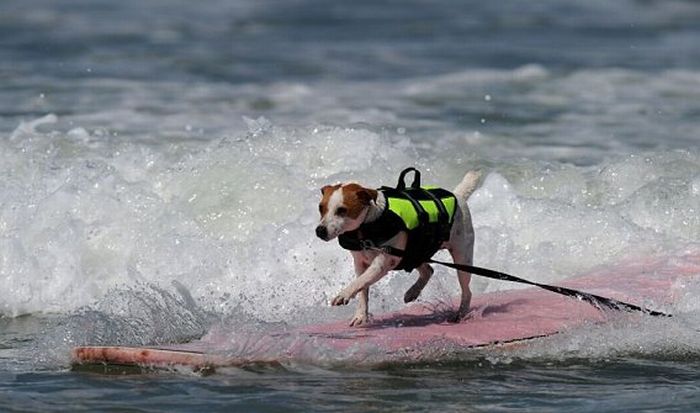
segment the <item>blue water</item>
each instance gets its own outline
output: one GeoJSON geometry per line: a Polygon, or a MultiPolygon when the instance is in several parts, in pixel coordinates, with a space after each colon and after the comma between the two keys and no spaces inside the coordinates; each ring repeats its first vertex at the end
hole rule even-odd
{"type": "MultiPolygon", "coordinates": [[[[376,368],[365,366],[290,365],[272,369],[229,370],[205,377],[188,371],[116,375],[70,370],[69,348],[82,344],[157,344],[186,341],[202,335],[216,322],[243,331],[348,318],[352,309],[329,308],[328,301],[353,276],[347,254],[313,238],[319,186],[350,178],[371,185],[391,184],[406,164],[421,167],[425,180],[453,187],[468,168],[483,168],[488,178],[470,202],[476,230],[476,262],[549,283],[632,257],[673,255],[687,248],[697,249],[700,236],[700,7],[695,1],[373,1],[331,2],[304,0],[177,1],[5,0],[0,3],[0,411],[335,411],[698,411],[700,381],[700,289],[690,281],[685,297],[669,309],[679,316],[673,321],[589,328],[532,344],[516,354],[479,355],[450,362],[376,368]]],[[[394,276],[381,281],[372,291],[372,312],[398,309],[413,276],[394,276]]],[[[457,292],[453,274],[439,269],[421,299],[429,303],[457,292]]],[[[513,287],[476,278],[472,286],[476,293],[513,287]]]]}

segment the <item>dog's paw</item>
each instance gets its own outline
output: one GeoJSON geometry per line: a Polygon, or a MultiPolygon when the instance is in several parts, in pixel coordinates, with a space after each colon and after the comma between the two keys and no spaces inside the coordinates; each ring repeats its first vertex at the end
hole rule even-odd
{"type": "Polygon", "coordinates": [[[448,317],[448,322],[455,323],[459,323],[464,320],[468,319],[472,317],[472,313],[469,310],[469,308],[465,309],[460,308],[460,309],[448,317]]]}
{"type": "Polygon", "coordinates": [[[342,292],[336,296],[331,302],[331,305],[334,306],[347,305],[351,299],[352,298],[342,292]]]}
{"type": "Polygon", "coordinates": [[[356,313],[350,321],[349,326],[354,327],[366,326],[370,323],[370,319],[367,313],[356,313]]]}
{"type": "Polygon", "coordinates": [[[463,316],[458,312],[454,312],[453,314],[448,317],[447,321],[450,323],[460,323],[462,320],[463,316]]]}

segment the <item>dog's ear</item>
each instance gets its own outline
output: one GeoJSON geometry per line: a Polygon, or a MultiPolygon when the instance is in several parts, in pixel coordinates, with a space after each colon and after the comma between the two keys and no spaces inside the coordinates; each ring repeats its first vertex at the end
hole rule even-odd
{"type": "Polygon", "coordinates": [[[321,193],[322,194],[323,194],[329,189],[333,187],[330,185],[326,185],[324,186],[320,189],[321,193]]]}
{"type": "Polygon", "coordinates": [[[363,205],[370,205],[371,201],[376,200],[377,193],[376,190],[363,188],[364,189],[359,190],[356,194],[357,197],[363,205]]]}

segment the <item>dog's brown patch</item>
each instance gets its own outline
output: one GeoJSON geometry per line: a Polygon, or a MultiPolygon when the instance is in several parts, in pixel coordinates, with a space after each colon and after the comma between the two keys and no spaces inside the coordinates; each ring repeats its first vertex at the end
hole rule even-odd
{"type": "Polygon", "coordinates": [[[347,214],[351,219],[356,219],[369,204],[372,200],[376,200],[377,196],[377,190],[365,188],[358,184],[354,183],[350,183],[342,187],[343,195],[343,203],[347,210],[347,214]]]}
{"type": "Polygon", "coordinates": [[[322,217],[327,213],[329,200],[332,195],[337,189],[341,187],[341,183],[336,185],[327,185],[321,188],[322,198],[319,204],[319,210],[322,217]]]}

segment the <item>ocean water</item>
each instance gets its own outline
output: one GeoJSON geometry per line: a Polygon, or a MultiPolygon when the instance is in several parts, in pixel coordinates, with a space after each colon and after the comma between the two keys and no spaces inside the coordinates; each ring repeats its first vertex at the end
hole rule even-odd
{"type": "MultiPolygon", "coordinates": [[[[329,300],[353,277],[348,253],[314,238],[319,187],[331,182],[355,180],[374,186],[394,183],[399,171],[410,164],[422,169],[425,181],[452,188],[468,169],[482,168],[487,178],[469,202],[476,230],[475,264],[551,283],[635,257],[673,256],[700,248],[700,5],[693,1],[375,1],[331,2],[304,0],[172,1],[8,0],[0,1],[0,411],[669,411],[692,412],[700,409],[700,284],[690,283],[682,300],[672,306],[673,320],[629,320],[571,331],[517,350],[415,365],[363,366],[291,365],[223,371],[207,377],[186,371],[109,375],[70,370],[69,348],[82,344],[163,344],[199,338],[215,323],[246,331],[342,319],[353,309],[328,307],[329,300]]],[[[376,313],[403,308],[402,296],[415,277],[396,273],[373,287],[371,309],[376,313]]],[[[429,303],[457,293],[457,283],[450,271],[438,270],[420,300],[429,303]]],[[[475,277],[472,284],[476,293],[516,287],[475,277]]]]}

